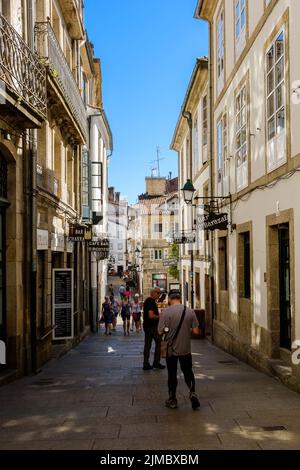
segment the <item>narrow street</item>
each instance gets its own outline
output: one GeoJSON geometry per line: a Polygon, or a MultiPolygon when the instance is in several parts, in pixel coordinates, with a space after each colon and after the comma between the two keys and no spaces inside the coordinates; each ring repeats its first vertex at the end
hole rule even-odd
{"type": "Polygon", "coordinates": [[[182,377],[178,394],[179,410],[169,410],[163,406],[167,396],[166,371],[143,372],[142,367],[143,335],[132,333],[130,337],[123,337],[121,324],[112,337],[105,337],[103,329],[96,335],[90,337],[62,358],[49,363],[38,376],[23,379],[0,389],[0,449],[57,449],[78,450],[191,449],[197,450],[208,449],[300,449],[300,396],[287,389],[274,379],[260,373],[204,341],[193,341],[194,365],[202,407],[198,412],[192,412],[182,377]]]}

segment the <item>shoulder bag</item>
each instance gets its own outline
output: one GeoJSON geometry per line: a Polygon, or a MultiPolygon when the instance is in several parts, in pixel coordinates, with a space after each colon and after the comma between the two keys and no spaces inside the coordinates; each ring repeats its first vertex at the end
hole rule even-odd
{"type": "Polygon", "coordinates": [[[163,358],[167,358],[172,356],[173,354],[173,344],[177,337],[179,333],[183,323],[185,316],[186,312],[186,308],[185,306],[178,326],[174,336],[173,338],[169,340],[164,340],[164,338],[161,342],[161,357],[163,358]]]}

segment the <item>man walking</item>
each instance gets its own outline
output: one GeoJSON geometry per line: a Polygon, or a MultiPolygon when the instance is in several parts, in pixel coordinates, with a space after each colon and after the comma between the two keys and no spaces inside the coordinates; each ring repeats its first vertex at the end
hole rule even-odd
{"type": "Polygon", "coordinates": [[[177,385],[177,367],[179,361],[184,377],[186,383],[189,389],[192,408],[196,409],[200,407],[200,403],[195,391],[195,379],[192,367],[191,342],[191,331],[195,334],[199,334],[199,324],[194,311],[181,305],[181,294],[178,290],[169,292],[169,301],[170,307],[164,310],[160,318],[158,328],[158,332],[161,336],[165,331],[166,336],[164,340],[172,342],[172,355],[166,359],[168,372],[168,378],[169,398],[166,402],[166,406],[172,409],[177,409],[177,399],[176,395],[177,385]]]}
{"type": "Polygon", "coordinates": [[[160,296],[161,292],[159,288],[154,288],[151,292],[150,298],[149,296],[144,303],[144,318],[143,326],[145,334],[144,361],[143,370],[160,369],[165,369],[165,366],[160,364],[160,350],[161,338],[158,333],[159,313],[157,302],[160,296]],[[151,366],[149,360],[151,347],[153,339],[155,342],[155,350],[153,366],[151,366]]]}

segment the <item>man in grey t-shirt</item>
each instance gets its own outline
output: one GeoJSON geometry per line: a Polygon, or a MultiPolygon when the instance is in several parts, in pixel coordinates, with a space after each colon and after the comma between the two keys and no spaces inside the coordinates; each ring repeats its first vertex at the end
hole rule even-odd
{"type": "MultiPolygon", "coordinates": [[[[177,387],[177,367],[179,361],[185,380],[190,392],[190,399],[192,404],[192,408],[196,409],[200,407],[200,403],[195,391],[195,379],[192,367],[191,342],[191,332],[199,334],[199,324],[194,311],[186,307],[184,318],[179,332],[173,343],[172,348],[173,352],[172,356],[167,358],[169,398],[166,402],[166,406],[172,409],[177,409],[177,403],[176,393],[177,387]]],[[[164,310],[160,317],[158,328],[160,336],[167,330],[166,341],[173,340],[179,325],[185,308],[181,303],[181,293],[178,291],[171,291],[169,294],[169,301],[170,307],[164,310]]]]}

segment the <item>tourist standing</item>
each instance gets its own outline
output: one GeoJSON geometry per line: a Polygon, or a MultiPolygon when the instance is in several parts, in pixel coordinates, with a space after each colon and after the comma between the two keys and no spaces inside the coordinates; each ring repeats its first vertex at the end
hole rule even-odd
{"type": "Polygon", "coordinates": [[[141,330],[141,321],[142,307],[142,303],[141,303],[139,298],[139,294],[135,294],[134,299],[131,305],[132,315],[132,320],[134,323],[136,330],[136,331],[138,334],[141,330]]]}
{"type": "Polygon", "coordinates": [[[160,364],[160,350],[161,338],[158,332],[159,314],[157,303],[160,296],[161,292],[159,288],[154,288],[151,292],[149,299],[148,297],[144,303],[143,327],[145,334],[144,359],[143,370],[160,369],[165,369],[165,366],[160,364]],[[151,366],[149,360],[152,343],[153,339],[155,343],[155,349],[153,366],[152,364],[151,366]]]}
{"type": "Polygon", "coordinates": [[[117,299],[114,298],[114,296],[111,296],[110,299],[112,309],[113,317],[113,331],[116,331],[117,322],[117,318],[120,310],[120,304],[117,299]]]}

